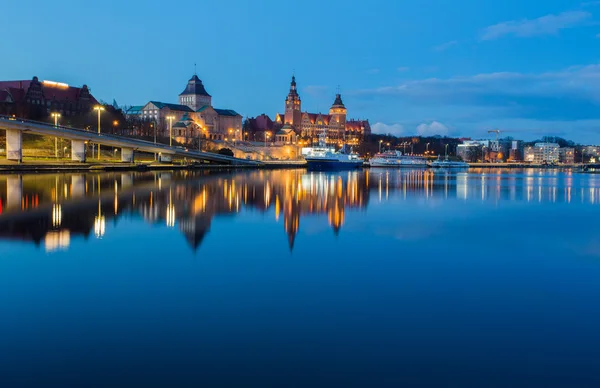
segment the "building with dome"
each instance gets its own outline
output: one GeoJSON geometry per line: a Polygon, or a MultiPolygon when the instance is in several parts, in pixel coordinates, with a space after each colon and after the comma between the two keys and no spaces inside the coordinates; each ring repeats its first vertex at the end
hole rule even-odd
{"type": "Polygon", "coordinates": [[[298,136],[316,142],[320,134],[325,133],[328,143],[336,144],[344,142],[357,144],[372,132],[368,120],[347,120],[347,110],[341,98],[341,94],[337,93],[328,114],[303,112],[301,106],[301,100],[297,90],[297,86],[295,76],[293,76],[290,86],[290,90],[285,101],[285,113],[276,115],[275,123],[281,125],[289,126],[295,131],[298,136]]]}
{"type": "Polygon", "coordinates": [[[212,97],[207,91],[199,77],[195,73],[188,82],[185,88],[179,95],[179,104],[164,103],[157,101],[150,101],[142,107],[134,107],[128,112],[128,116],[133,116],[144,121],[154,122],[161,137],[169,137],[169,125],[172,124],[173,138],[178,142],[184,144],[190,143],[197,139],[223,140],[228,139],[242,139],[242,116],[233,110],[229,109],[220,109],[212,107],[212,97]]]}

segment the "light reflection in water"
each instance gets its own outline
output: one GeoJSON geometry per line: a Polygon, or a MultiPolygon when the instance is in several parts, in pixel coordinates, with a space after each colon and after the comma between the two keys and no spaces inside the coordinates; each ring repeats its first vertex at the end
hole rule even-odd
{"type": "Polygon", "coordinates": [[[368,171],[355,171],[335,173],[320,173],[301,170],[247,171],[238,173],[194,172],[107,173],[97,174],[0,176],[0,237],[10,237],[9,233],[17,233],[24,238],[37,243],[45,240],[47,246],[64,248],[75,235],[86,235],[92,230],[97,239],[107,234],[106,219],[138,214],[149,223],[161,223],[170,228],[178,227],[195,249],[209,228],[211,219],[217,214],[235,214],[245,209],[253,209],[270,214],[276,220],[282,219],[291,250],[303,217],[324,214],[332,230],[337,234],[348,220],[347,212],[368,207],[371,191],[376,189],[378,201],[405,200],[417,196],[427,201],[459,199],[463,201],[511,201],[571,203],[575,197],[581,203],[597,204],[599,197],[600,178],[594,175],[574,174],[568,171],[522,170],[480,170],[458,171],[372,169],[368,171]],[[104,205],[113,209],[108,215],[102,212],[104,205]]]}

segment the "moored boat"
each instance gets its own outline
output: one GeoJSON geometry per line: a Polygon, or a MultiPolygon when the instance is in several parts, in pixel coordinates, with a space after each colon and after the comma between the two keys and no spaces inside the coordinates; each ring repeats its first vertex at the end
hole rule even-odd
{"type": "Polygon", "coordinates": [[[399,151],[394,151],[390,150],[382,153],[377,153],[374,157],[369,160],[369,167],[410,167],[414,168],[419,167],[427,167],[427,161],[424,157],[420,156],[404,155],[399,151]]]}
{"type": "Polygon", "coordinates": [[[448,160],[447,156],[444,160],[443,160],[438,157],[438,159],[430,163],[429,166],[435,168],[467,168],[471,167],[466,163],[461,161],[454,161],[448,160]]]}
{"type": "Polygon", "coordinates": [[[363,167],[364,159],[360,158],[358,154],[352,151],[352,149],[346,145],[343,145],[339,152],[327,147],[325,143],[325,138],[323,134],[319,139],[319,147],[311,149],[305,156],[308,169],[317,170],[329,170],[352,169],[363,167]]]}

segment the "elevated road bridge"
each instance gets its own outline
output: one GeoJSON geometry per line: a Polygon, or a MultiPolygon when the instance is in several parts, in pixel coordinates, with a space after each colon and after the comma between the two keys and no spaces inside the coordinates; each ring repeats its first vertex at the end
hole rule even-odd
{"type": "Polygon", "coordinates": [[[130,163],[134,162],[134,152],[141,152],[152,153],[160,155],[161,159],[168,161],[175,157],[180,157],[195,160],[199,160],[232,165],[263,165],[258,161],[242,159],[214,153],[198,151],[176,146],[170,146],[122,136],[94,132],[81,129],[62,126],[55,126],[51,124],[0,115],[0,129],[6,130],[6,152],[8,160],[21,162],[23,153],[22,133],[29,133],[71,140],[71,160],[81,162],[86,162],[86,146],[91,143],[121,149],[121,161],[130,163]]]}

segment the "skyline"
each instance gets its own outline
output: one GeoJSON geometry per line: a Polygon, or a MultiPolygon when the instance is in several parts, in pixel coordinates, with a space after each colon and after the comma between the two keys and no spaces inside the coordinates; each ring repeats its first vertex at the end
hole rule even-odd
{"type": "Polygon", "coordinates": [[[7,15],[28,15],[31,8],[44,17],[7,18],[7,30],[20,31],[14,39],[0,41],[0,51],[18,53],[14,60],[1,64],[3,79],[29,79],[34,76],[75,85],[87,84],[96,98],[125,105],[139,105],[151,100],[174,102],[197,65],[197,73],[218,105],[251,117],[265,113],[272,118],[282,110],[292,74],[296,76],[304,110],[327,112],[339,86],[350,116],[370,120],[374,132],[401,135],[440,135],[488,138],[487,129],[500,128],[512,137],[530,140],[546,136],[559,136],[588,144],[600,142],[600,93],[600,60],[595,52],[600,44],[600,1],[577,2],[557,0],[538,5],[509,0],[500,4],[481,4],[473,0],[462,1],[460,8],[440,0],[430,0],[425,7],[416,1],[401,1],[393,5],[381,0],[370,1],[369,7],[350,7],[338,0],[325,3],[310,0],[302,2],[302,7],[270,1],[258,4],[240,0],[199,5],[189,0],[172,2],[172,7],[156,9],[144,2],[85,4],[69,0],[48,4],[30,0],[8,1],[7,15]],[[51,39],[41,39],[51,30],[51,39]],[[188,20],[187,13],[199,16],[188,20]]]}

